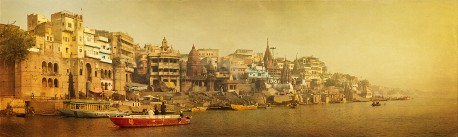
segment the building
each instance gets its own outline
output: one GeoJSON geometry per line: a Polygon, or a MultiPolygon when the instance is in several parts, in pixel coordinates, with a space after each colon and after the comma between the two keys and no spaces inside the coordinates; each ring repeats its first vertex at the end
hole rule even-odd
{"type": "MultiPolygon", "coordinates": [[[[128,84],[132,82],[132,76],[134,72],[134,68],[136,67],[135,55],[134,44],[134,39],[126,33],[120,32],[111,32],[108,37],[110,42],[111,47],[111,55],[113,59],[113,64],[114,68],[113,69],[114,74],[113,81],[114,81],[113,88],[113,92],[117,95],[121,95],[117,98],[123,98],[126,94],[126,89],[128,88],[128,84]]],[[[100,30],[102,36],[107,34],[100,30]]]]}
{"type": "Polygon", "coordinates": [[[168,46],[168,43],[165,37],[163,38],[161,47],[148,45],[144,47],[148,50],[148,62],[147,66],[148,70],[149,84],[155,91],[180,91],[180,53],[172,48],[168,46]]]}
{"type": "Polygon", "coordinates": [[[198,49],[197,51],[201,59],[206,58],[218,58],[219,56],[219,49],[198,49]]]}

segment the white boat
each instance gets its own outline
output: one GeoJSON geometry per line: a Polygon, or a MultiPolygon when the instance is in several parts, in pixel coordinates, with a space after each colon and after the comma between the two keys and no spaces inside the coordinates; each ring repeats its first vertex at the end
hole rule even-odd
{"type": "Polygon", "coordinates": [[[122,112],[115,110],[113,111],[76,111],[77,114],[76,117],[85,118],[99,118],[108,117],[121,116],[125,116],[130,114],[127,112],[122,112]]]}

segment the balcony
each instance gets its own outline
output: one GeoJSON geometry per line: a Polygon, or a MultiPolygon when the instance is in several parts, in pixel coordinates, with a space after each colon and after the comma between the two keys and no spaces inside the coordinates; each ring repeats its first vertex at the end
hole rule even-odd
{"type": "Polygon", "coordinates": [[[111,64],[112,62],[112,60],[110,59],[101,59],[100,61],[102,62],[111,64]]]}
{"type": "Polygon", "coordinates": [[[177,72],[159,72],[159,75],[170,75],[177,76],[180,74],[177,72]]]}
{"type": "Polygon", "coordinates": [[[100,36],[99,36],[95,38],[99,41],[105,42],[108,42],[108,38],[100,36]]]}
{"type": "Polygon", "coordinates": [[[179,68],[179,64],[177,63],[159,63],[158,66],[159,64],[159,68],[179,68]]]}
{"type": "Polygon", "coordinates": [[[84,41],[84,43],[86,46],[90,46],[96,48],[100,48],[101,46],[99,44],[89,41],[84,41]]]}
{"type": "Polygon", "coordinates": [[[85,57],[97,59],[100,59],[100,56],[99,55],[91,54],[90,54],[86,52],[85,55],[85,57]]]}
{"type": "Polygon", "coordinates": [[[111,50],[109,50],[101,48],[99,51],[102,53],[109,54],[111,54],[111,50]]]}

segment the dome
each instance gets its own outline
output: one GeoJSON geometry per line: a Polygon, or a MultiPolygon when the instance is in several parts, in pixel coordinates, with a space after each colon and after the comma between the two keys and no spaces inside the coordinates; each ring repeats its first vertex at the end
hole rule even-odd
{"type": "Polygon", "coordinates": [[[188,55],[188,62],[194,64],[200,64],[200,58],[198,53],[197,50],[196,51],[194,44],[192,48],[192,49],[188,55]]]}

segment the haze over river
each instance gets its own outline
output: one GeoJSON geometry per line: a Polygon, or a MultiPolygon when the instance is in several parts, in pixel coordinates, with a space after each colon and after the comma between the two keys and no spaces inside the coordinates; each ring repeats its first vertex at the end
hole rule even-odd
{"type": "Polygon", "coordinates": [[[371,102],[332,104],[308,105],[299,106],[296,110],[285,107],[274,107],[270,109],[264,109],[241,111],[217,111],[209,110],[205,112],[195,113],[185,113],[185,115],[192,115],[193,121],[190,125],[159,127],[131,128],[120,128],[111,123],[108,118],[90,119],[55,116],[37,116],[28,118],[12,117],[0,117],[0,136],[4,137],[13,136],[129,136],[282,136],[286,137],[293,136],[391,136],[458,136],[457,131],[458,127],[457,122],[457,100],[455,97],[449,98],[427,98],[417,97],[412,100],[380,102],[385,105],[377,107],[370,106],[371,102]]]}

